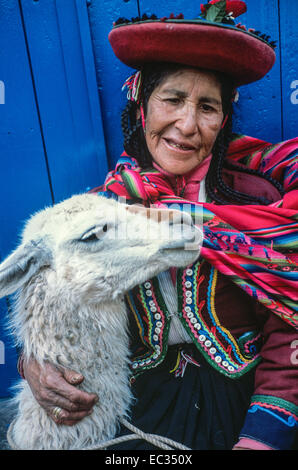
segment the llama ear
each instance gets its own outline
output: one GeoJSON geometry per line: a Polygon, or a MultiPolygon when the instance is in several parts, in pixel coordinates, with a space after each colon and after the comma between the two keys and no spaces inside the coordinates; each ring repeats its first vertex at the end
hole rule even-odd
{"type": "Polygon", "coordinates": [[[26,282],[43,266],[50,265],[52,256],[50,251],[42,239],[38,240],[32,240],[29,242],[20,246],[0,264],[0,298],[6,295],[10,295],[22,286],[26,282]]]}

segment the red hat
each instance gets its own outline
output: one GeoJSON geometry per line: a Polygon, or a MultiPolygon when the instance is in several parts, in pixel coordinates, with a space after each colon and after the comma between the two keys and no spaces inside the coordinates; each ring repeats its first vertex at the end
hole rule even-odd
{"type": "Polygon", "coordinates": [[[225,73],[233,78],[236,86],[247,84],[260,79],[268,73],[274,64],[275,60],[275,42],[269,42],[270,37],[252,29],[246,30],[245,26],[234,22],[235,17],[246,11],[246,4],[239,0],[211,0],[207,5],[201,5],[201,17],[190,20],[184,19],[182,14],[175,17],[172,13],[169,18],[157,18],[154,14],[150,18],[145,15],[141,18],[134,18],[130,21],[122,18],[115,23],[109,35],[109,40],[116,56],[125,64],[137,69],[147,62],[172,62],[225,73]]]}

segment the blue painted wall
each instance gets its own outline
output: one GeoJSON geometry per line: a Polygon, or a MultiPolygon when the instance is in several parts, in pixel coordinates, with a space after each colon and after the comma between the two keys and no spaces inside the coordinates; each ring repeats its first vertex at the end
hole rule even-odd
{"type": "MultiPolygon", "coordinates": [[[[0,255],[2,259],[17,245],[18,237],[24,222],[30,214],[43,207],[59,201],[75,193],[82,192],[102,182],[107,169],[107,158],[95,69],[86,0],[0,0],[0,80],[5,85],[0,108],[0,140],[1,156],[0,189],[1,212],[0,255]]],[[[4,327],[7,322],[7,300],[0,301],[0,351],[4,349],[0,357],[0,397],[10,393],[9,389],[16,377],[16,355],[4,327]]]]}
{"type": "MultiPolygon", "coordinates": [[[[145,13],[154,13],[160,16],[183,12],[189,19],[198,15],[201,1],[182,0],[0,0],[0,143],[1,157],[0,186],[1,218],[0,227],[0,259],[4,258],[16,245],[24,220],[34,211],[101,183],[107,170],[115,164],[122,150],[122,137],[120,125],[120,113],[125,104],[125,97],[120,88],[132,71],[114,57],[107,38],[114,20],[120,17],[130,18],[145,13]]],[[[298,123],[298,78],[297,55],[298,33],[297,26],[298,2],[293,0],[247,0],[248,12],[238,19],[245,25],[262,31],[278,41],[276,65],[262,81],[240,88],[240,101],[236,108],[235,130],[273,142],[297,136],[298,123]]],[[[4,328],[10,299],[1,299],[0,304],[0,397],[8,396],[16,377],[16,353],[4,328]]]]}

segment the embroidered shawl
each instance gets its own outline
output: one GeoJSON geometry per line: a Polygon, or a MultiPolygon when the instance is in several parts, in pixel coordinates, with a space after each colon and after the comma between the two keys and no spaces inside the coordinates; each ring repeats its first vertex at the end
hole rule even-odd
{"type": "Polygon", "coordinates": [[[204,238],[201,250],[201,256],[251,296],[255,298],[288,323],[298,328],[298,209],[298,138],[273,145],[257,139],[241,135],[235,135],[229,147],[227,156],[231,161],[241,163],[252,169],[257,169],[279,181],[283,186],[285,193],[284,197],[268,206],[250,205],[217,205],[213,203],[192,203],[177,196],[165,176],[155,169],[145,171],[139,167],[137,161],[124,153],[118,162],[115,169],[108,174],[104,186],[105,192],[130,199],[137,199],[148,205],[170,206],[174,204],[184,210],[186,205],[196,221],[200,215],[203,225],[204,238]]]}

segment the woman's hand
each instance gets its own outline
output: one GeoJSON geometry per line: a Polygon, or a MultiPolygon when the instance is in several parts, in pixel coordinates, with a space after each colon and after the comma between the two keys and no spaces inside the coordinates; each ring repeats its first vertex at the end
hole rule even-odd
{"type": "Polygon", "coordinates": [[[28,383],[34,396],[39,404],[56,423],[71,426],[92,413],[92,409],[99,397],[95,394],[88,393],[77,389],[76,385],[82,383],[84,379],[83,375],[69,369],[58,368],[46,362],[42,367],[35,359],[31,358],[24,361],[23,366],[24,376],[28,383]],[[53,413],[56,407],[61,408],[60,412],[57,417],[53,413]]]}

